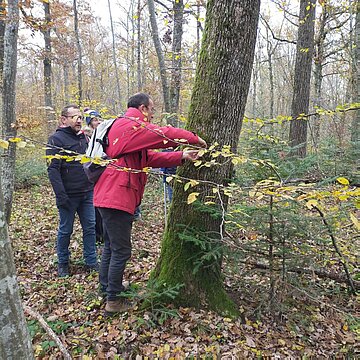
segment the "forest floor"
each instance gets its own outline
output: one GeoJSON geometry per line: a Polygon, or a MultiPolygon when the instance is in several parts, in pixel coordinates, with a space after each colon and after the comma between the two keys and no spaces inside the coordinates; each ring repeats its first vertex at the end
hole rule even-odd
{"type": "MultiPolygon", "coordinates": [[[[54,198],[50,185],[46,184],[16,191],[10,232],[15,256],[15,260],[23,302],[43,317],[75,359],[139,359],[143,357],[165,359],[201,358],[205,359],[258,358],[266,357],[275,358],[355,358],[360,355],[360,328],[358,298],[348,295],[344,289],[335,294],[325,290],[320,297],[314,297],[306,288],[300,289],[293,288],[282,300],[288,311],[275,315],[265,311],[259,312],[263,299],[261,273],[254,277],[248,273],[232,274],[241,281],[236,282],[227,275],[224,282],[238,303],[242,316],[237,319],[231,319],[203,309],[182,308],[178,309],[159,307],[143,312],[135,301],[133,309],[116,317],[109,319],[104,318],[104,304],[98,293],[98,273],[88,273],[83,266],[80,225],[77,220],[71,245],[72,255],[71,276],[63,279],[57,278],[55,251],[55,243],[58,219],[54,198]]],[[[134,223],[132,240],[133,254],[125,272],[125,279],[130,281],[135,292],[146,286],[160,252],[160,244],[164,226],[163,204],[160,186],[150,183],[144,200],[142,221],[134,223]]],[[[28,324],[33,340],[34,351],[37,359],[62,359],[61,352],[36,320],[27,315],[28,324]]]]}

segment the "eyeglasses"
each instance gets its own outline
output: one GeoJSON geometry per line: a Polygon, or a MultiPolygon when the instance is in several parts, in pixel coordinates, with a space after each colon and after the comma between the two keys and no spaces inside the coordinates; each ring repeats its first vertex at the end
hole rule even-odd
{"type": "Polygon", "coordinates": [[[76,121],[80,119],[82,122],[84,118],[82,115],[73,115],[71,116],[64,116],[67,118],[71,118],[75,120],[76,121]]]}
{"type": "Polygon", "coordinates": [[[147,109],[154,114],[156,113],[156,109],[154,107],[150,108],[148,107],[150,106],[146,106],[147,109]]]}

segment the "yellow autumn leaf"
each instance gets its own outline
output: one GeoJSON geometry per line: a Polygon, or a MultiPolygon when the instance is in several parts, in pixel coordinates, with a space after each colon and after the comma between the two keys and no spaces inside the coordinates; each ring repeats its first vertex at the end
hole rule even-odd
{"type": "Polygon", "coordinates": [[[22,139],[17,137],[13,138],[9,138],[9,142],[12,142],[17,143],[21,141],[22,141],[22,139]]]}
{"type": "Polygon", "coordinates": [[[8,149],[9,145],[9,142],[4,140],[0,139],[0,148],[7,149],[8,149]]]}
{"type": "Polygon", "coordinates": [[[191,204],[191,203],[195,202],[199,194],[198,192],[194,192],[190,194],[189,195],[187,199],[187,204],[191,204]]]}
{"type": "Polygon", "coordinates": [[[308,208],[308,209],[312,210],[314,206],[315,207],[318,206],[318,202],[316,200],[312,199],[313,200],[309,200],[306,204],[306,205],[308,208]]]}
{"type": "Polygon", "coordinates": [[[354,214],[350,213],[350,217],[357,230],[359,230],[360,232],[360,223],[359,219],[356,218],[354,214]]]}
{"type": "Polygon", "coordinates": [[[167,176],[165,180],[166,180],[167,183],[170,183],[173,179],[173,177],[171,176],[167,176]]]}
{"type": "Polygon", "coordinates": [[[338,179],[337,177],[337,180],[340,184],[345,185],[349,185],[349,180],[343,177],[339,177],[338,179]]]}

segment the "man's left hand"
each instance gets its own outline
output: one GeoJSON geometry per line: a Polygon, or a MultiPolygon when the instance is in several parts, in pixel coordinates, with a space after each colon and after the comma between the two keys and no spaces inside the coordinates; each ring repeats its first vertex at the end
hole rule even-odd
{"type": "Polygon", "coordinates": [[[197,150],[187,150],[183,152],[182,157],[183,160],[190,160],[194,161],[198,159],[199,156],[198,155],[199,151],[197,150]]]}

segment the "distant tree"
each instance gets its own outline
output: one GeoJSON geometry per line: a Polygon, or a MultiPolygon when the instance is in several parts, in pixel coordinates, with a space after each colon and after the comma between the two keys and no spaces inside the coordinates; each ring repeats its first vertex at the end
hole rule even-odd
{"type": "MultiPolygon", "coordinates": [[[[171,80],[170,95],[171,113],[178,113],[179,109],[180,93],[181,83],[182,61],[182,37],[183,33],[184,11],[184,5],[183,0],[175,0],[173,3],[173,28],[172,51],[172,59],[171,80]]],[[[173,120],[173,125],[177,126],[177,116],[173,120]]]]}
{"type": "MultiPolygon", "coordinates": [[[[260,0],[245,0],[233,1],[209,0],[207,4],[206,22],[190,108],[188,128],[197,131],[211,143],[228,144],[232,150],[236,150],[248,93],[255,47],[260,0]]],[[[224,290],[221,278],[221,257],[223,222],[222,215],[214,216],[214,210],[204,209],[200,206],[187,205],[187,193],[183,190],[184,184],[175,183],[174,196],[162,245],[161,254],[153,276],[161,283],[169,285],[184,284],[174,302],[183,306],[200,306],[206,303],[209,308],[222,312],[236,313],[236,308],[224,290]],[[193,272],[197,263],[199,270],[193,272]]],[[[192,164],[182,167],[178,174],[190,178],[199,178],[222,184],[232,177],[232,162],[226,162],[218,167],[197,169],[192,164]]],[[[217,199],[217,210],[221,213],[227,206],[227,199],[217,199]]],[[[206,188],[201,188],[201,197],[203,201],[207,195],[214,196],[213,192],[206,188]]]]}
{"type": "MultiPolygon", "coordinates": [[[[19,5],[18,0],[9,0],[8,2],[6,23],[4,37],[4,48],[2,96],[2,107],[1,120],[2,138],[5,139],[16,136],[16,106],[15,102],[16,96],[16,91],[17,53],[18,30],[19,20],[19,5]]],[[[14,185],[16,149],[15,143],[12,142],[2,156],[1,165],[2,190],[4,198],[4,206],[7,222],[9,223],[11,213],[14,185]]]]}
{"type": "Polygon", "coordinates": [[[43,62],[44,68],[44,80],[45,108],[47,120],[47,131],[49,136],[53,132],[56,126],[56,123],[54,115],[54,111],[52,95],[52,60],[51,31],[51,23],[50,2],[44,1],[43,4],[45,16],[45,20],[44,25],[42,31],[44,37],[45,45],[45,49],[43,62]]]}
{"type": "MultiPolygon", "coordinates": [[[[360,104],[360,0],[356,0],[355,5],[356,16],[355,25],[355,53],[356,75],[356,89],[354,93],[354,100],[360,104]]],[[[353,118],[351,128],[351,139],[357,149],[360,148],[359,142],[360,144],[360,109],[358,109],[355,116],[353,118]]]]}
{"type": "Polygon", "coordinates": [[[115,71],[115,75],[117,92],[118,100],[117,98],[116,104],[121,104],[121,98],[120,83],[116,55],[115,36],[113,23],[111,7],[110,0],[108,0],[108,5],[110,21],[111,30],[112,38],[112,51],[114,67],[115,71]]]}
{"type": "Polygon", "coordinates": [[[309,110],[311,71],[314,49],[314,39],[315,17],[316,0],[300,0],[299,22],[296,52],[296,59],[294,77],[293,97],[291,110],[292,112],[292,120],[290,124],[289,142],[293,148],[293,155],[300,157],[306,157],[307,137],[307,119],[302,119],[301,116],[307,114],[309,110]]]}
{"type": "Polygon", "coordinates": [[[78,101],[81,106],[82,100],[83,87],[82,80],[82,49],[80,40],[79,27],[78,15],[77,6],[77,0],[73,0],[74,21],[74,30],[78,55],[78,75],[77,73],[78,81],[78,101]]]}
{"type": "Polygon", "coordinates": [[[5,6],[5,2],[1,1],[0,4],[0,89],[1,87],[3,67],[4,47],[4,42],[5,22],[5,11],[6,7],[5,6]]]}
{"type": "Polygon", "coordinates": [[[156,17],[155,9],[154,0],[148,0],[147,2],[149,11],[151,30],[152,37],[158,60],[159,64],[161,82],[162,86],[163,99],[164,103],[164,109],[166,113],[170,113],[170,107],[169,90],[167,74],[166,69],[165,59],[160,40],[156,17]]]}

